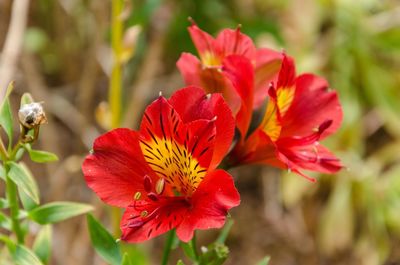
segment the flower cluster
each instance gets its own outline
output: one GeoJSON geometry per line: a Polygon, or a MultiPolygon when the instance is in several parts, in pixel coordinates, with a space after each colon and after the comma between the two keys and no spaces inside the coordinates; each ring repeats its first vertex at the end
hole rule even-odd
{"type": "Polygon", "coordinates": [[[268,49],[257,49],[250,38],[238,30],[225,29],[215,39],[193,23],[188,29],[201,59],[184,52],[176,63],[188,87],[178,90],[168,100],[161,96],[148,106],[144,113],[139,130],[116,129],[97,138],[94,144],[92,153],[84,161],[83,170],[87,184],[106,203],[126,209],[121,222],[122,240],[133,242],[145,241],[175,228],[178,236],[182,241],[188,242],[196,229],[220,228],[224,223],[228,210],[241,202],[232,178],[226,171],[217,168],[224,158],[224,165],[234,166],[259,163],[290,170],[313,180],[302,173],[303,169],[333,174],[342,167],[340,161],[326,148],[318,142],[336,131],[342,121],[342,111],[336,92],[332,91],[324,79],[312,74],[297,75],[293,59],[286,54],[268,49]],[[264,111],[264,117],[254,130],[250,130],[254,111],[264,111]],[[239,131],[235,138],[235,127],[239,131]]]}

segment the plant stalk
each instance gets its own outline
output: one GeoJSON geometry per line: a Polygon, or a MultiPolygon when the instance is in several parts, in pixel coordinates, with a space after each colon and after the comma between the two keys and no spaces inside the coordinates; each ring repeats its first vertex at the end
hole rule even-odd
{"type": "Polygon", "coordinates": [[[164,248],[162,259],[162,265],[167,265],[169,257],[171,250],[172,245],[175,237],[175,230],[173,229],[168,232],[164,248]]]}
{"type": "Polygon", "coordinates": [[[10,210],[10,215],[12,223],[12,229],[15,234],[16,234],[18,244],[23,244],[24,242],[24,238],[23,233],[20,226],[19,219],[18,221],[19,210],[17,194],[17,187],[15,183],[10,179],[8,175],[9,171],[9,167],[6,162],[5,164],[4,162],[5,175],[6,179],[6,196],[9,204],[10,210]]]}
{"type": "MultiPolygon", "coordinates": [[[[122,86],[122,66],[120,58],[121,57],[122,47],[123,22],[121,18],[123,7],[123,0],[112,0],[112,4],[111,9],[112,9],[111,26],[111,42],[113,57],[113,63],[109,86],[109,96],[108,100],[111,112],[111,127],[116,128],[120,126],[121,120],[121,114],[122,86]]],[[[111,216],[113,231],[114,235],[118,236],[120,233],[119,223],[120,221],[121,213],[120,209],[112,207],[111,212],[111,216]]]]}

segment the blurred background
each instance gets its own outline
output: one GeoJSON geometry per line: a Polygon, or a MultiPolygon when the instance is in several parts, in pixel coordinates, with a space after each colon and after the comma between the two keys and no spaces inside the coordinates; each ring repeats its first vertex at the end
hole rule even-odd
{"type": "MultiPolygon", "coordinates": [[[[196,52],[187,31],[189,15],[193,18],[201,28],[214,35],[224,28],[242,25],[242,31],[252,37],[258,47],[268,47],[285,50],[296,59],[298,72],[313,72],[325,77],[339,94],[345,115],[341,130],[325,143],[341,158],[346,168],[336,175],[315,175],[319,181],[314,184],[299,176],[264,167],[245,167],[232,170],[242,197],[242,205],[231,212],[235,222],[227,242],[231,252],[227,264],[255,264],[266,255],[271,255],[271,265],[356,264],[375,265],[400,263],[400,1],[396,0],[220,0],[126,0],[119,18],[123,22],[118,52],[121,59],[118,66],[112,59],[112,51],[116,52],[111,35],[111,1],[83,0],[0,0],[0,43],[2,58],[0,66],[1,88],[12,78],[17,82],[12,99],[15,114],[21,94],[29,91],[37,101],[43,101],[49,122],[42,127],[40,140],[35,147],[56,153],[60,158],[60,162],[44,165],[30,164],[42,192],[42,201],[67,200],[92,203],[96,208],[95,213],[111,230],[110,211],[86,186],[81,170],[81,164],[95,137],[114,126],[107,101],[111,75],[119,66],[122,94],[120,126],[136,128],[146,104],[155,99],[161,90],[166,97],[184,84],[175,64],[182,51],[196,52]]],[[[85,218],[81,216],[55,226],[52,264],[103,264],[90,245],[85,218]]],[[[135,264],[156,264],[160,257],[164,236],[145,244],[133,247],[137,253],[135,264]]],[[[215,239],[215,231],[199,232],[200,245],[206,245],[215,239]]],[[[174,250],[175,260],[183,254],[174,250]]]]}

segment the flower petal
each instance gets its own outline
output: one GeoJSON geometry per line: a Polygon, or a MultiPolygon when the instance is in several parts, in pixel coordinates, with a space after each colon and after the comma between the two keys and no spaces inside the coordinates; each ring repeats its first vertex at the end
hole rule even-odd
{"type": "Polygon", "coordinates": [[[126,242],[135,243],[142,242],[148,240],[164,233],[178,226],[188,213],[189,204],[183,198],[165,198],[155,201],[148,200],[138,201],[128,207],[124,213],[120,225],[122,232],[121,239],[126,242]]]}
{"type": "Polygon", "coordinates": [[[229,79],[221,73],[220,69],[218,68],[203,67],[198,59],[194,56],[190,54],[183,53],[177,63],[177,66],[181,73],[187,85],[192,85],[197,86],[203,88],[206,93],[222,93],[223,97],[227,102],[231,109],[234,114],[238,113],[241,103],[241,99],[229,79]]]}
{"type": "Polygon", "coordinates": [[[187,123],[183,123],[178,113],[165,98],[160,97],[146,108],[140,129],[140,140],[142,151],[147,162],[154,171],[170,185],[182,194],[190,196],[200,183],[208,170],[214,151],[216,130],[215,125],[215,119],[210,120],[200,119],[187,123]]]}
{"type": "Polygon", "coordinates": [[[283,54],[270,49],[264,48],[257,50],[256,58],[255,75],[255,80],[254,103],[254,108],[260,107],[267,97],[270,84],[276,79],[280,69],[282,62],[283,54]]]}
{"type": "Polygon", "coordinates": [[[179,90],[173,94],[169,101],[170,103],[179,114],[185,123],[199,119],[208,119],[210,120],[216,118],[215,124],[216,128],[215,144],[213,156],[212,160],[209,166],[209,170],[214,170],[222,160],[229,149],[234,135],[235,121],[229,108],[222,97],[218,94],[205,95],[204,91],[200,88],[194,87],[188,87],[179,90]]]}
{"type": "Polygon", "coordinates": [[[132,202],[134,193],[144,191],[144,176],[147,175],[156,181],[157,178],[144,159],[139,144],[138,134],[134,131],[129,129],[115,129],[97,138],[94,143],[93,150],[93,154],[87,156],[82,167],[85,179],[89,187],[105,202],[112,205],[120,207],[126,207],[132,202]]]}
{"type": "Polygon", "coordinates": [[[234,55],[230,55],[224,59],[223,64],[223,71],[226,76],[230,79],[237,92],[241,98],[241,104],[240,109],[236,116],[236,124],[241,134],[242,138],[246,136],[250,123],[252,115],[253,107],[254,86],[253,88],[254,80],[254,71],[250,61],[242,56],[234,55]]]}
{"type": "Polygon", "coordinates": [[[201,30],[196,24],[192,24],[188,29],[191,36],[193,42],[200,56],[202,64],[206,66],[216,66],[221,64],[221,51],[215,44],[215,39],[211,35],[206,32],[201,30]]]}
{"type": "Polygon", "coordinates": [[[306,146],[294,146],[290,148],[284,148],[286,147],[279,148],[278,146],[279,152],[284,156],[280,156],[280,160],[289,166],[287,167],[292,170],[297,169],[303,169],[315,171],[323,173],[334,173],[338,171],[343,167],[339,159],[331,153],[328,149],[316,142],[315,144],[306,146]]]}
{"type": "Polygon", "coordinates": [[[191,198],[191,207],[187,213],[184,220],[179,224],[176,231],[178,236],[182,241],[187,242],[193,237],[193,233],[195,229],[202,229],[219,228],[224,225],[227,213],[228,210],[240,204],[240,196],[234,185],[233,178],[226,172],[222,170],[217,170],[208,174],[191,198]]]}
{"type": "Polygon", "coordinates": [[[343,115],[340,103],[336,92],[328,90],[328,84],[325,79],[319,77],[311,74],[303,74],[296,79],[296,90],[294,98],[290,107],[282,121],[282,137],[298,135],[299,136],[308,135],[316,129],[322,123],[327,119],[332,120],[331,126],[321,135],[321,139],[335,132],[339,127],[341,123],[343,115]]]}
{"type": "Polygon", "coordinates": [[[240,26],[236,30],[228,29],[221,31],[216,38],[215,45],[219,47],[219,50],[221,50],[224,56],[235,55],[240,55],[245,57],[249,59],[249,60],[253,59],[256,53],[256,49],[253,42],[250,37],[240,32],[240,26]]]}

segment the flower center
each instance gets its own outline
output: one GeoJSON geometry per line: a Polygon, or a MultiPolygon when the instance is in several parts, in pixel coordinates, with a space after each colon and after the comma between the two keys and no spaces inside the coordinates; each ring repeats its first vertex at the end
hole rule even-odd
{"type": "Polygon", "coordinates": [[[193,157],[191,152],[188,149],[186,145],[182,145],[171,139],[166,139],[155,137],[150,141],[141,141],[140,145],[145,159],[146,161],[154,171],[178,192],[183,195],[190,196],[196,189],[206,174],[206,169],[200,166],[199,162],[193,157]]]}

